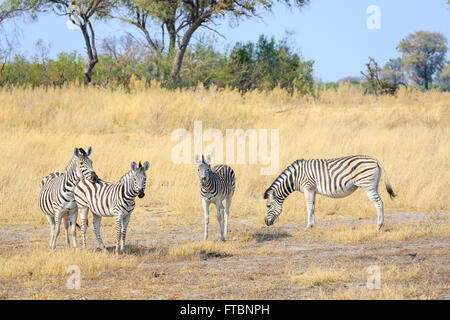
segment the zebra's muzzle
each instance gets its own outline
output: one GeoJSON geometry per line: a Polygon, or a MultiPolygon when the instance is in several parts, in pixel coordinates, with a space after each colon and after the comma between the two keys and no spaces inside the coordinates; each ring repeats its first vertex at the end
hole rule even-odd
{"type": "Polygon", "coordinates": [[[267,217],[265,217],[265,222],[267,226],[269,226],[273,225],[274,221],[274,219],[270,219],[267,217]]]}
{"type": "Polygon", "coordinates": [[[138,194],[138,196],[139,198],[143,198],[145,195],[144,190],[140,190],[138,194]]]}

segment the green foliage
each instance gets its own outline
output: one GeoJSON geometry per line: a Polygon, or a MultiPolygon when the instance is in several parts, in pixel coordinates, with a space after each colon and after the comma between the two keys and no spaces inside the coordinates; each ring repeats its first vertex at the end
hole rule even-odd
{"type": "Polygon", "coordinates": [[[62,86],[69,83],[82,81],[84,64],[81,56],[76,53],[67,53],[61,52],[56,59],[48,59],[40,60],[35,56],[30,62],[23,55],[15,55],[12,61],[6,62],[0,74],[0,85],[21,86],[27,87],[48,86],[62,86]]]}
{"type": "Polygon", "coordinates": [[[6,19],[12,18],[16,16],[23,15],[29,15],[33,20],[36,16],[36,11],[42,7],[42,0],[2,0],[0,4],[0,23],[6,19]]]}
{"type": "Polygon", "coordinates": [[[450,85],[450,61],[447,61],[438,75],[437,80],[438,83],[443,84],[450,85]]]}
{"type": "MultiPolygon", "coordinates": [[[[270,90],[278,86],[291,92],[311,93],[314,82],[312,76],[313,61],[304,61],[290,48],[285,40],[277,42],[272,38],[261,36],[257,43],[237,43],[231,50],[229,54],[217,51],[214,46],[215,42],[210,38],[201,38],[187,49],[183,66],[180,71],[180,86],[186,88],[192,88],[200,84],[205,87],[216,86],[220,88],[227,87],[235,88],[243,92],[256,89],[263,90],[270,90]]],[[[112,38],[105,39],[102,44],[98,62],[92,76],[92,83],[97,86],[111,88],[129,88],[132,77],[147,82],[157,81],[166,87],[171,87],[171,78],[172,58],[171,53],[157,53],[143,47],[129,35],[118,39],[112,38]]],[[[55,59],[48,59],[48,49],[39,41],[36,46],[38,53],[30,61],[20,55],[16,55],[12,60],[7,62],[0,74],[0,85],[41,86],[60,86],[74,82],[78,83],[83,80],[84,63],[82,57],[75,53],[62,53],[55,59]]]]}
{"type": "Polygon", "coordinates": [[[415,82],[419,85],[423,85],[427,90],[432,82],[434,74],[442,69],[446,53],[448,49],[446,37],[440,33],[420,31],[409,35],[399,43],[398,48],[402,53],[403,57],[403,65],[406,71],[408,71],[415,82]]]}
{"type": "Polygon", "coordinates": [[[285,40],[276,43],[274,38],[268,39],[262,34],[256,44],[249,42],[245,44],[241,43],[237,43],[232,50],[228,62],[228,68],[231,75],[231,86],[238,89],[243,92],[257,88],[263,90],[270,90],[278,86],[291,92],[296,90],[302,93],[307,93],[312,91],[313,85],[313,61],[304,61],[290,48],[285,40]]]}

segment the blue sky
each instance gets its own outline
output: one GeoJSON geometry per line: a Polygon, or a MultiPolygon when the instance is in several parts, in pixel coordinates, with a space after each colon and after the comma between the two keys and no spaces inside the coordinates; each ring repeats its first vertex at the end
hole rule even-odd
{"type": "MultiPolygon", "coordinates": [[[[301,9],[290,9],[278,3],[271,12],[262,13],[260,17],[242,21],[236,26],[223,21],[216,29],[227,38],[218,37],[217,45],[222,48],[239,41],[256,41],[261,33],[282,40],[286,35],[286,31],[293,33],[290,38],[291,44],[303,57],[315,61],[315,76],[325,81],[335,81],[346,76],[359,76],[370,56],[374,58],[382,65],[389,59],[401,56],[395,48],[400,40],[410,33],[420,30],[441,32],[450,40],[450,6],[446,4],[447,0],[347,0],[343,1],[329,0],[312,0],[308,6],[301,9]],[[380,10],[380,29],[369,29],[366,24],[371,15],[366,12],[370,5],[376,5],[380,10]]],[[[60,51],[76,51],[84,53],[83,39],[79,30],[72,30],[66,26],[67,17],[59,17],[53,14],[40,15],[36,22],[26,23],[21,19],[7,22],[4,29],[9,33],[17,29],[19,43],[18,50],[22,53],[28,55],[34,54],[36,42],[41,38],[46,44],[51,43],[51,55],[55,56],[60,51]]],[[[102,38],[121,35],[127,30],[137,34],[134,29],[117,22],[105,24],[96,22],[96,37],[98,44],[102,38]]],[[[446,58],[450,59],[450,52],[446,58]]]]}

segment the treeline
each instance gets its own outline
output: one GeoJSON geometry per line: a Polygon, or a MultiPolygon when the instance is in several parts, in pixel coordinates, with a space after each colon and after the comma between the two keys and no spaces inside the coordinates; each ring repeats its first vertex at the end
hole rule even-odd
{"type": "MultiPolygon", "coordinates": [[[[185,54],[184,61],[180,71],[179,86],[187,88],[196,87],[199,83],[206,87],[215,86],[219,88],[228,87],[244,92],[255,89],[270,90],[276,87],[280,87],[290,92],[309,93],[313,90],[313,61],[302,59],[288,44],[288,40],[279,40],[261,35],[257,42],[237,43],[223,53],[216,50],[210,38],[203,38],[189,46],[185,54]]],[[[107,88],[129,88],[132,78],[144,81],[149,84],[154,80],[164,86],[171,86],[172,54],[156,53],[145,49],[128,34],[119,38],[109,38],[102,41],[98,62],[91,76],[91,83],[96,86],[107,88]]],[[[26,87],[49,86],[62,86],[73,83],[82,83],[85,58],[77,52],[62,52],[55,58],[49,58],[49,49],[41,41],[36,44],[36,54],[30,58],[17,54],[0,64],[0,86],[22,86],[26,87]]]]}

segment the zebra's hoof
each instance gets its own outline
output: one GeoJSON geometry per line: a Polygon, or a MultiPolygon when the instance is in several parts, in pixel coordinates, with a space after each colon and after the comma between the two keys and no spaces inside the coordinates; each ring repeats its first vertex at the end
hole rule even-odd
{"type": "Polygon", "coordinates": [[[308,231],[308,230],[313,228],[313,225],[307,225],[304,230],[305,232],[308,231]]]}

